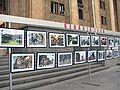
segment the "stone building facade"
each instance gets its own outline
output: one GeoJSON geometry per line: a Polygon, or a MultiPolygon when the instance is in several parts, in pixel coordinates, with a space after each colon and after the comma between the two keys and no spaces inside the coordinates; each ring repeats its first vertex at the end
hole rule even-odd
{"type": "Polygon", "coordinates": [[[118,0],[0,0],[0,13],[13,15],[18,16],[26,17],[30,18],[47,20],[64,23],[64,22],[72,24],[78,24],[82,25],[89,26],[93,27],[94,26],[98,28],[102,28],[114,31],[120,31],[120,11],[119,13],[120,5],[119,7],[120,1],[118,0]]]}

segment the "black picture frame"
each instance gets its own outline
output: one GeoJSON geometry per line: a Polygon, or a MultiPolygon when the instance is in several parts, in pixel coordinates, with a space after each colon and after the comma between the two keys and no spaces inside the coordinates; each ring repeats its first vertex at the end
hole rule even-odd
{"type": "Polygon", "coordinates": [[[13,73],[17,72],[21,72],[35,70],[35,54],[33,53],[11,53],[10,57],[11,55],[10,59],[11,61],[10,65],[11,67],[10,71],[13,73]]]}
{"type": "Polygon", "coordinates": [[[39,31],[34,31],[36,30],[32,31],[27,31],[27,41],[26,39],[27,43],[27,47],[35,47],[33,48],[40,47],[47,47],[47,32],[39,31]]]}
{"type": "Polygon", "coordinates": [[[116,47],[120,46],[120,38],[116,37],[115,36],[114,42],[115,40],[114,44],[115,42],[115,47],[116,47]]]}
{"type": "Polygon", "coordinates": [[[96,46],[100,46],[99,38],[100,40],[99,36],[92,36],[90,37],[91,39],[91,46],[94,46],[92,47],[96,46]]]}
{"type": "Polygon", "coordinates": [[[98,61],[104,61],[106,57],[106,53],[105,50],[100,50],[102,51],[98,51],[97,55],[98,57],[98,61]]]}
{"type": "Polygon", "coordinates": [[[83,47],[90,47],[90,36],[86,35],[87,36],[83,35],[80,35],[80,46],[83,47]]]}
{"type": "Polygon", "coordinates": [[[8,48],[6,47],[10,48],[14,47],[12,48],[16,47],[14,48],[21,47],[25,47],[25,41],[24,37],[25,39],[24,33],[25,35],[24,30],[10,29],[0,28],[0,47],[1,47],[5,48],[4,47],[8,48]]]}
{"type": "Polygon", "coordinates": [[[68,52],[62,53],[64,52],[60,53],[57,53],[58,59],[58,67],[60,67],[72,65],[72,52],[68,52]]]}
{"type": "Polygon", "coordinates": [[[79,34],[66,34],[66,42],[67,46],[74,46],[72,47],[76,46],[79,46],[79,42],[80,38],[79,40],[79,34]]]}
{"type": "Polygon", "coordinates": [[[38,52],[37,55],[37,69],[43,69],[50,68],[54,68],[55,67],[56,57],[56,53],[52,52],[38,52]]]}
{"type": "Polygon", "coordinates": [[[113,37],[108,37],[108,43],[109,47],[114,47],[115,45],[115,38],[113,37]]]}
{"type": "Polygon", "coordinates": [[[65,34],[61,33],[49,33],[49,46],[52,47],[65,47],[65,34]]]}
{"type": "Polygon", "coordinates": [[[101,47],[107,47],[108,43],[107,41],[107,37],[103,36],[101,36],[100,39],[100,43],[101,47]]]}
{"type": "Polygon", "coordinates": [[[109,49],[107,49],[106,52],[106,59],[112,59],[113,57],[113,50],[109,49]]]}
{"type": "Polygon", "coordinates": [[[93,62],[97,60],[97,54],[96,50],[91,50],[93,51],[88,51],[88,62],[93,62]]]}
{"type": "Polygon", "coordinates": [[[75,51],[75,64],[83,63],[87,62],[86,53],[86,51],[75,51]]]}
{"type": "Polygon", "coordinates": [[[113,50],[112,55],[113,53],[113,58],[118,58],[119,56],[119,51],[117,50],[113,50]]]}

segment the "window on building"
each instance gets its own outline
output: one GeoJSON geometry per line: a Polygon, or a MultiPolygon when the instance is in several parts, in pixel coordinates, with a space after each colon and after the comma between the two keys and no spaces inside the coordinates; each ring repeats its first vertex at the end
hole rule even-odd
{"type": "Polygon", "coordinates": [[[58,3],[56,2],[51,1],[51,12],[54,13],[58,13],[58,3]]]}
{"type": "Polygon", "coordinates": [[[51,1],[51,12],[57,14],[64,15],[65,13],[65,5],[57,2],[51,1]]]}
{"type": "Polygon", "coordinates": [[[102,16],[101,17],[101,24],[106,25],[107,24],[106,17],[102,16]]]}
{"type": "Polygon", "coordinates": [[[79,19],[83,19],[83,10],[82,9],[78,9],[79,19]]]}
{"type": "Polygon", "coordinates": [[[5,9],[5,0],[0,0],[0,13],[3,13],[5,9]]]}
{"type": "Polygon", "coordinates": [[[65,9],[64,4],[60,4],[60,14],[63,15],[65,14],[65,9]]]}
{"type": "Polygon", "coordinates": [[[83,0],[77,0],[78,4],[83,4],[83,0]]]}
{"type": "Polygon", "coordinates": [[[83,8],[83,0],[77,0],[78,4],[78,8],[79,7],[83,8]]]}
{"type": "Polygon", "coordinates": [[[100,0],[100,8],[105,10],[105,2],[100,0]]]}

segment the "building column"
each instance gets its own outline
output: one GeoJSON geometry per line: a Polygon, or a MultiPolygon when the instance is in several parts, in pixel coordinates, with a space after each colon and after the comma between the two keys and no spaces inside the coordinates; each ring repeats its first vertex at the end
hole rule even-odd
{"type": "Polygon", "coordinates": [[[94,13],[92,13],[96,15],[93,15],[93,17],[95,25],[93,25],[97,28],[101,28],[101,22],[100,9],[100,1],[98,0],[93,0],[92,4],[93,6],[94,11],[93,9],[94,13]]]}
{"type": "Polygon", "coordinates": [[[117,4],[117,11],[118,23],[118,30],[116,30],[120,32],[120,21],[119,23],[120,19],[120,0],[116,0],[117,4]]]}
{"type": "Polygon", "coordinates": [[[43,19],[44,17],[44,9],[45,3],[44,5],[44,0],[31,0],[31,18],[38,19],[43,19]]]}
{"type": "Polygon", "coordinates": [[[113,0],[109,0],[109,4],[110,8],[109,6],[110,10],[110,14],[111,22],[111,27],[112,31],[116,31],[115,28],[115,20],[114,7],[113,0]]]}
{"type": "Polygon", "coordinates": [[[78,5],[77,0],[69,0],[70,10],[70,22],[71,24],[75,24],[78,25],[79,23],[78,8],[78,5]]]}

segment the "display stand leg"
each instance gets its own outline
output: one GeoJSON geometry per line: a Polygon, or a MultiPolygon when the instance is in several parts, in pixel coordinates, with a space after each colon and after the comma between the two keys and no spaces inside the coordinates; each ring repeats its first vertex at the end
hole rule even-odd
{"type": "Polygon", "coordinates": [[[89,73],[89,82],[82,82],[82,84],[84,84],[96,86],[100,86],[100,85],[92,83],[91,82],[91,72],[90,63],[88,63],[89,73]]]}
{"type": "Polygon", "coordinates": [[[11,48],[9,48],[9,84],[10,82],[9,90],[12,90],[12,74],[10,70],[11,67],[10,62],[11,64],[10,60],[11,50],[11,48]]]}
{"type": "Polygon", "coordinates": [[[89,67],[89,84],[91,81],[91,72],[90,63],[88,63],[89,67]]]}

